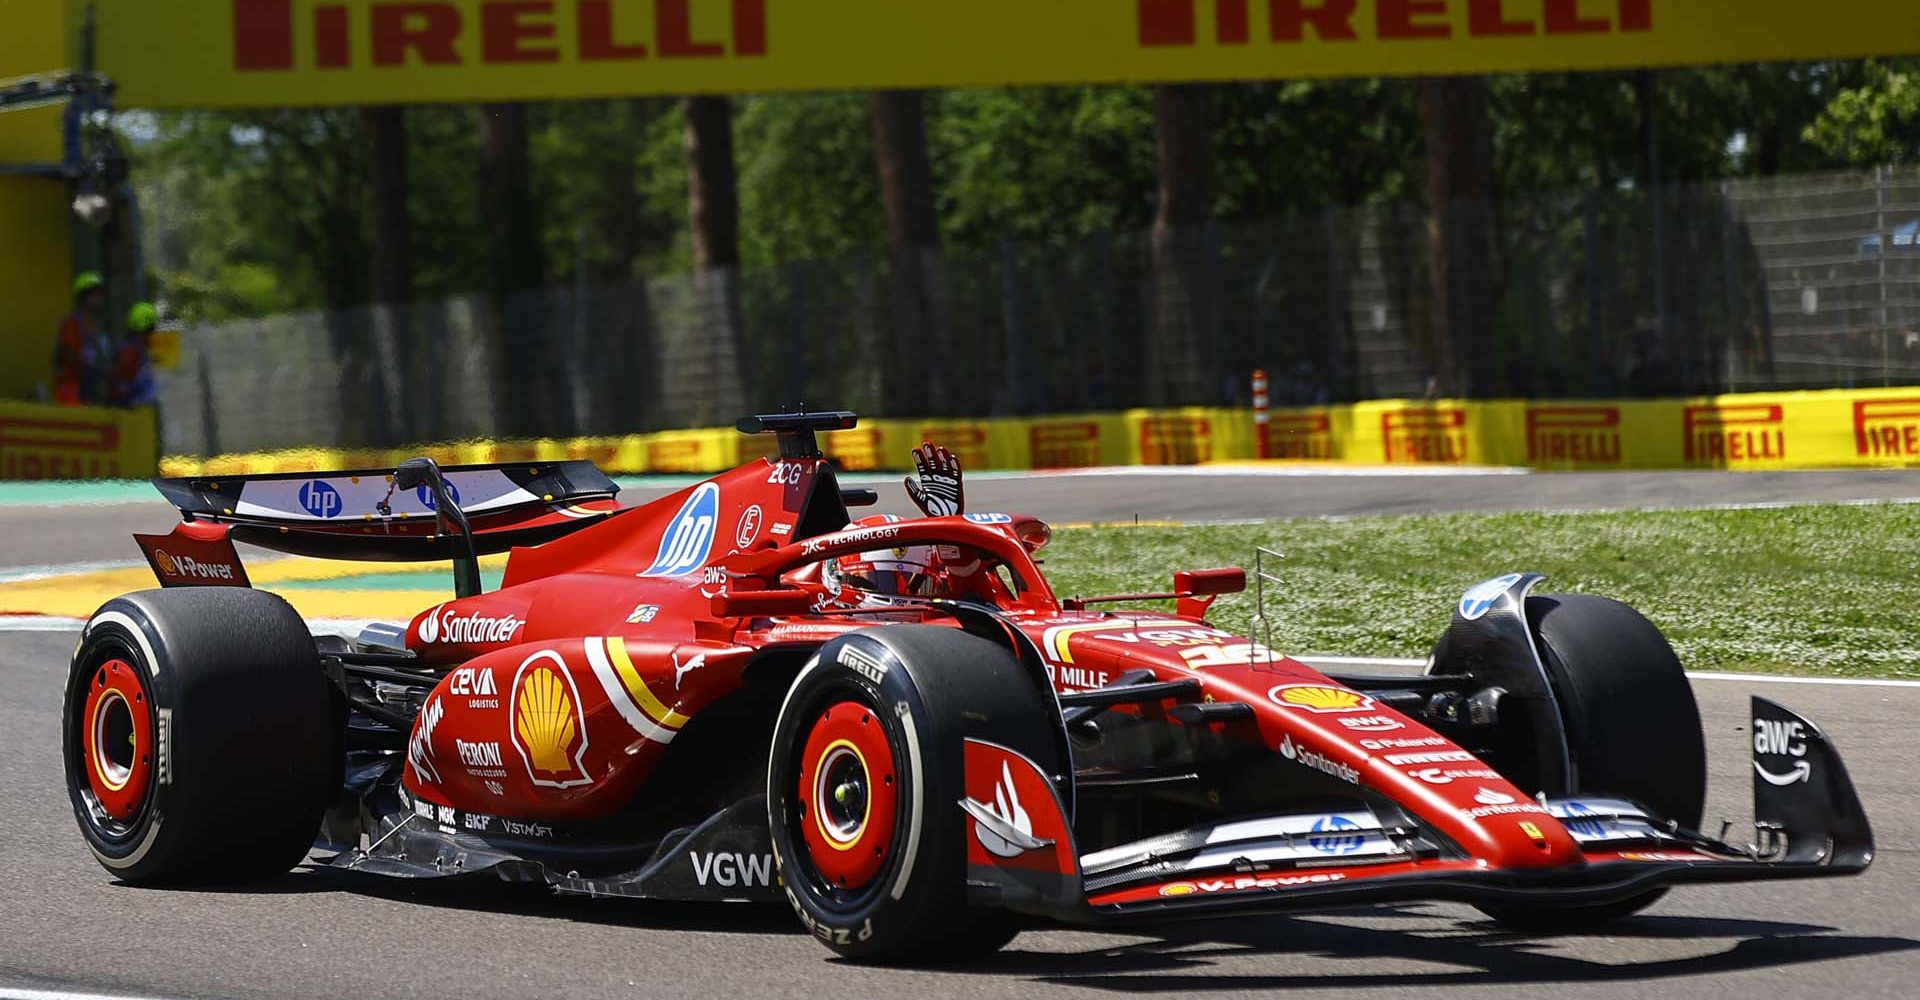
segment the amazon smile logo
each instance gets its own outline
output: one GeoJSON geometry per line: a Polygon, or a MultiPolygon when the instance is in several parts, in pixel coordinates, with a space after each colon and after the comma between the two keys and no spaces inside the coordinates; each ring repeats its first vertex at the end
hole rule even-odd
{"type": "Polygon", "coordinates": [[[1754,737],[1753,747],[1754,751],[1753,769],[1758,777],[1773,785],[1782,787],[1811,781],[1812,763],[1806,759],[1808,734],[1804,723],[1796,719],[1778,719],[1757,717],[1752,720],[1754,737]],[[1783,771],[1775,771],[1762,764],[1762,757],[1785,757],[1794,759],[1783,771]]]}

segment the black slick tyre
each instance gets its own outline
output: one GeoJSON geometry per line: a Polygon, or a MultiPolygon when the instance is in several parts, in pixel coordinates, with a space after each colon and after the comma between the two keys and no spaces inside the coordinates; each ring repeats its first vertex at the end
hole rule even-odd
{"type": "MultiPolygon", "coordinates": [[[[1577,777],[1576,793],[1622,797],[1639,803],[1655,815],[1697,830],[1705,806],[1706,754],[1697,705],[1681,663],[1659,629],[1628,605],[1592,595],[1541,595],[1527,599],[1527,616],[1558,701],[1577,777]]],[[[1612,903],[1572,906],[1546,904],[1481,906],[1482,911],[1501,922],[1521,926],[1594,923],[1624,916],[1646,908],[1666,893],[1664,887],[1612,903]]]]}
{"type": "Polygon", "coordinates": [[[115,876],[134,884],[203,884],[243,881],[282,874],[298,864],[312,845],[337,767],[331,703],[314,642],[296,611],[274,594],[239,588],[186,588],[140,592],[113,599],[90,617],[70,667],[63,710],[63,754],[68,792],[81,833],[96,859],[115,876]]]}
{"type": "Polygon", "coordinates": [[[918,965],[952,962],[999,949],[1019,930],[1015,914],[969,905],[966,891],[967,821],[959,803],[965,796],[964,739],[987,740],[1023,754],[1051,776],[1067,773],[1056,703],[1003,646],[950,627],[904,625],[871,629],[834,639],[802,670],[789,692],[776,723],[768,772],[771,837],[785,892],[802,922],[828,949],[859,961],[918,965]]]}

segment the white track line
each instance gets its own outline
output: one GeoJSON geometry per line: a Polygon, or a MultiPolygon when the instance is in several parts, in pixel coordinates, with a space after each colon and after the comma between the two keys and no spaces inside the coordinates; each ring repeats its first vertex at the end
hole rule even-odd
{"type": "Polygon", "coordinates": [[[1426,659],[1361,657],[1324,655],[1304,655],[1293,657],[1310,665],[1379,667],[1389,669],[1425,669],[1426,659]]]}
{"type": "Polygon", "coordinates": [[[89,572],[142,568],[147,565],[143,562],[119,560],[46,565],[15,568],[0,573],[0,584],[25,582],[89,572]]]}
{"type": "Polygon", "coordinates": [[[85,620],[69,617],[45,615],[0,615],[0,633],[22,633],[43,632],[48,633],[79,632],[85,620]]]}
{"type": "Polygon", "coordinates": [[[1904,688],[1920,688],[1920,680],[1856,678],[1829,678],[1762,675],[1716,672],[1689,672],[1687,676],[1694,680],[1816,685],[1904,688]]]}
{"type": "MultiPolygon", "coordinates": [[[[85,619],[62,616],[40,615],[0,615],[0,633],[78,633],[85,624],[85,619]]],[[[378,619],[312,619],[307,621],[308,628],[315,634],[357,635],[366,625],[376,622],[405,625],[405,621],[378,619]]]]}
{"type": "Polygon", "coordinates": [[[158,1000],[154,997],[118,994],[105,994],[71,991],[61,991],[15,988],[0,986],[0,1000],[158,1000]]]}
{"type": "MultiPolygon", "coordinates": [[[[1920,680],[1807,677],[1708,671],[1688,671],[1689,680],[1787,684],[1901,688],[1920,688],[1920,680]]],[[[1388,670],[1425,669],[1426,659],[1303,655],[1294,658],[1310,666],[1321,667],[1367,667],[1388,670]]]]}
{"type": "Polygon", "coordinates": [[[1248,465],[1224,464],[1188,466],[1115,466],[1078,469],[1035,470],[1022,477],[1035,479],[1101,477],[1277,477],[1300,478],[1338,477],[1468,477],[1533,475],[1535,470],[1524,467],[1487,466],[1336,466],[1248,465]]]}

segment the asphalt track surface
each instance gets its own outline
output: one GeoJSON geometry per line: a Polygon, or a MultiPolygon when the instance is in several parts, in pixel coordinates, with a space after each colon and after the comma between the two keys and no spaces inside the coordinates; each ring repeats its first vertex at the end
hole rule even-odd
{"type": "MultiPolygon", "coordinates": [[[[1682,888],[1639,917],[1587,933],[1508,933],[1456,904],[1415,904],[1157,926],[1112,933],[1036,926],[1002,953],[968,968],[942,971],[867,969],[839,962],[799,931],[785,908],[697,908],[509,894],[499,883],[402,883],[305,868],[266,885],[220,890],[144,890],[117,883],[92,860],[79,839],[60,775],[58,717],[63,673],[73,636],[26,632],[0,638],[0,989],[150,996],[491,998],[528,996],[902,998],[1291,995],[1321,997],[1660,997],[1664,1000],[1915,997],[1920,981],[1920,769],[1915,766],[1920,687],[1696,681],[1710,752],[1709,817],[1733,820],[1736,838],[1750,817],[1747,694],[1772,696],[1822,724],[1841,749],[1875,826],[1880,852],[1873,869],[1857,879],[1682,888]]],[[[1694,474],[1422,478],[1074,477],[978,482],[972,506],[1026,510],[1061,521],[1171,518],[1180,520],[1381,513],[1442,509],[1582,508],[1905,498],[1920,495],[1916,474],[1694,474]]],[[[0,510],[0,564],[13,567],[128,558],[126,531],[164,529],[169,513],[159,505],[0,510]]]]}

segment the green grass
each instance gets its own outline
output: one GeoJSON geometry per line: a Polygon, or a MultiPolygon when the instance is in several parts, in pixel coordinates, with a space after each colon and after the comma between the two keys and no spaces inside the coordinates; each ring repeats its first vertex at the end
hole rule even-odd
{"type": "MultiPolygon", "coordinates": [[[[1920,505],[1885,504],[1729,510],[1424,515],[1178,528],[1100,528],[1059,532],[1045,554],[1048,576],[1061,596],[1166,588],[1173,569],[1251,564],[1255,545],[1286,553],[1267,597],[1273,645],[1284,652],[1403,657],[1425,657],[1464,588],[1504,572],[1537,571],[1549,577],[1540,592],[1586,592],[1618,599],[1638,608],[1664,631],[1689,669],[1757,671],[1840,676],[1920,677],[1920,505]]],[[[1220,626],[1244,633],[1255,610],[1250,592],[1221,599],[1211,617],[1220,626]]]]}

